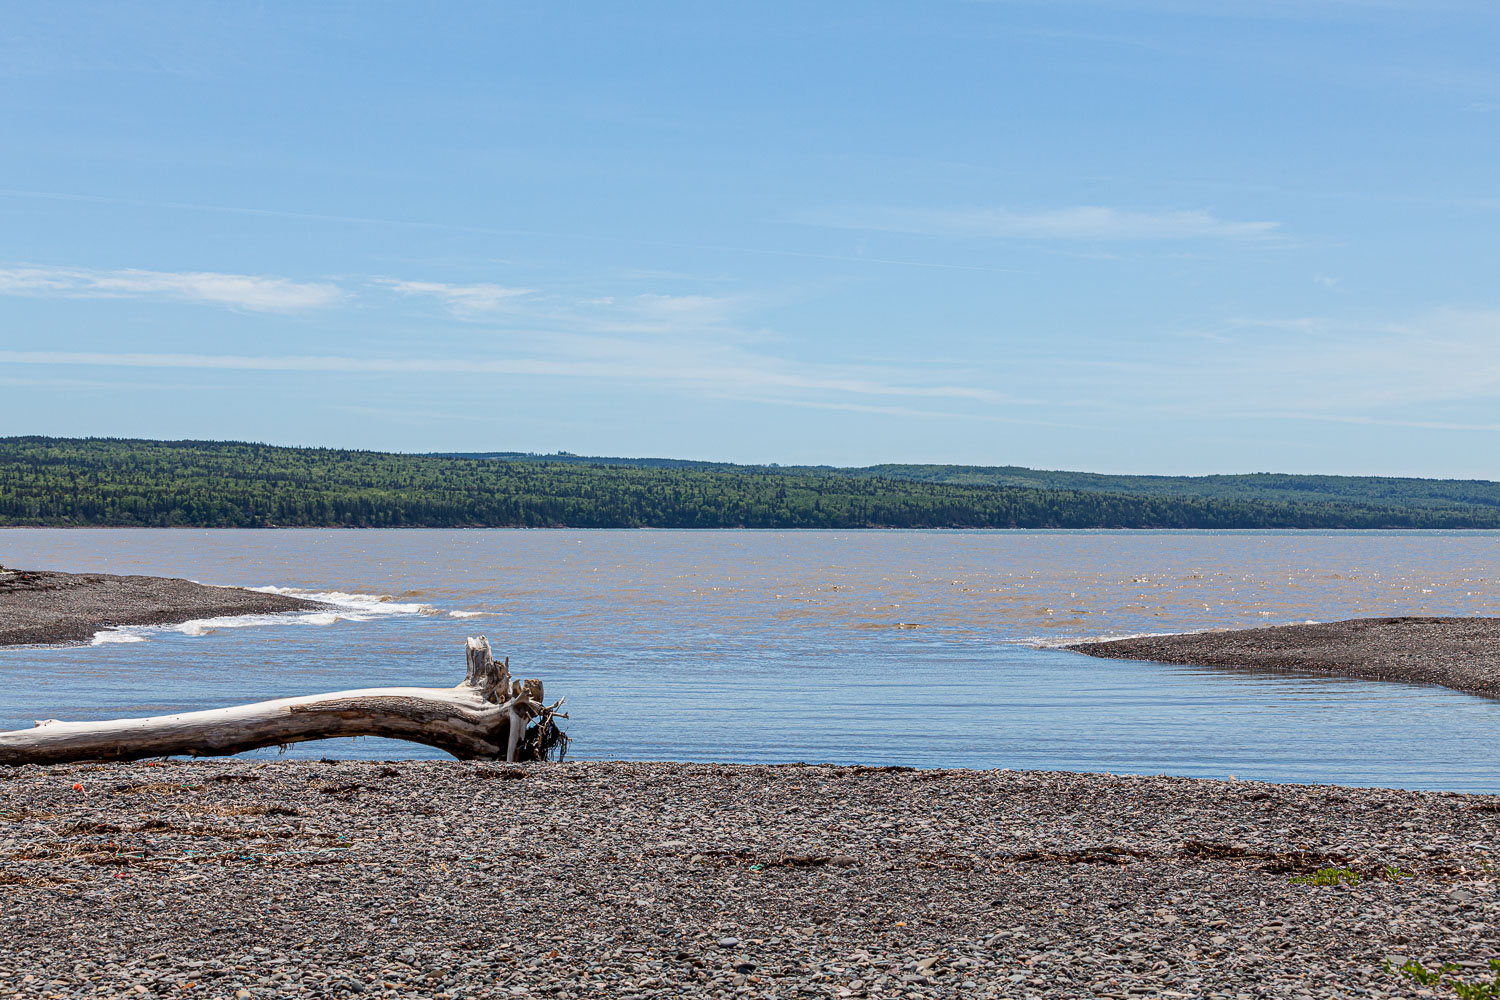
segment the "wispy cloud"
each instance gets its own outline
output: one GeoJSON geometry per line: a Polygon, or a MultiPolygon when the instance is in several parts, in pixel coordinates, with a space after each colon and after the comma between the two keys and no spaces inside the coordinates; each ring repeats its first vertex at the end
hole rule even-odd
{"type": "Polygon", "coordinates": [[[972,421],[1078,429],[1079,425],[1051,421],[986,414],[965,413],[908,407],[848,402],[828,402],[812,400],[792,400],[774,397],[738,396],[726,394],[724,398],[736,399],[746,402],[791,406],[808,409],[915,418],[972,421]]]}
{"type": "Polygon", "coordinates": [[[1495,428],[1491,416],[1500,401],[1500,310],[1447,308],[1391,322],[1312,317],[1277,319],[1232,319],[1161,360],[1141,357],[1104,362],[1055,357],[1052,362],[1070,387],[1102,400],[1124,400],[1118,386],[1129,384],[1132,408],[1194,415],[1209,413],[1238,418],[1290,418],[1344,423],[1460,431],[1489,431],[1495,428]],[[1225,410],[1225,401],[1243,401],[1237,408],[1225,410]]]}
{"type": "Polygon", "coordinates": [[[1368,426],[1384,426],[1436,430],[1447,430],[1491,433],[1500,431],[1500,423],[1483,423],[1440,421],[1386,419],[1369,417],[1298,412],[1257,414],[1254,415],[1293,420],[1307,420],[1368,426]]]}
{"type": "Polygon", "coordinates": [[[515,375],[683,383],[708,388],[775,391],[798,397],[811,392],[870,397],[897,397],[998,402],[1003,397],[989,389],[961,384],[925,384],[895,379],[896,373],[884,370],[803,364],[749,353],[732,347],[712,346],[693,352],[676,343],[655,348],[634,341],[552,337],[565,348],[560,356],[489,358],[367,358],[305,355],[271,356],[102,352],[0,351],[0,363],[57,366],[404,374],[515,375]]]}
{"type": "Polygon", "coordinates": [[[534,289],[509,287],[491,283],[461,284],[405,280],[383,277],[372,279],[372,284],[388,288],[402,295],[432,297],[444,303],[456,316],[469,317],[493,311],[520,297],[533,293],[534,289]]]}
{"type": "Polygon", "coordinates": [[[1076,206],[1038,211],[1016,211],[1004,208],[934,209],[878,208],[853,208],[804,213],[796,217],[798,222],[834,228],[968,237],[1099,241],[1264,240],[1279,235],[1280,223],[1269,221],[1239,221],[1222,219],[1205,210],[1182,210],[1151,212],[1100,206],[1076,206]]]}
{"type": "Polygon", "coordinates": [[[612,297],[589,300],[580,304],[589,308],[594,317],[587,324],[603,332],[657,335],[672,334],[692,335],[712,331],[722,331],[734,315],[744,310],[747,304],[743,298],[702,295],[643,294],[619,298],[612,297]]]}
{"type": "Polygon", "coordinates": [[[442,410],[403,408],[393,408],[381,406],[336,405],[330,408],[336,411],[384,419],[395,417],[415,420],[432,421],[486,422],[492,417],[489,413],[482,411],[459,412],[442,410]]]}
{"type": "Polygon", "coordinates": [[[154,298],[224,305],[258,311],[290,311],[328,306],[345,296],[336,285],[322,282],[303,282],[275,276],[233,274],[213,272],[174,272],[133,269],[104,270],[69,267],[33,266],[0,267],[0,294],[63,298],[154,298]]]}
{"type": "Polygon", "coordinates": [[[1217,0],[1213,3],[1203,3],[1198,0],[1067,0],[1066,4],[1053,0],[977,0],[982,3],[995,6],[1088,7],[1125,11],[1181,15],[1208,18],[1281,19],[1299,20],[1325,18],[1342,14],[1354,16],[1375,13],[1417,13],[1425,15],[1449,13],[1486,13],[1486,8],[1480,0],[1217,0]]]}
{"type": "Polygon", "coordinates": [[[599,244],[666,248],[714,253],[727,253],[933,269],[945,269],[991,273],[1018,273],[1016,269],[947,262],[808,252],[781,247],[753,247],[673,241],[563,230],[544,231],[476,226],[432,221],[333,215],[227,205],[209,205],[62,192],[51,192],[0,188],[0,197],[104,204],[309,221],[361,226],[384,226],[491,236],[531,237],[599,244]]]}

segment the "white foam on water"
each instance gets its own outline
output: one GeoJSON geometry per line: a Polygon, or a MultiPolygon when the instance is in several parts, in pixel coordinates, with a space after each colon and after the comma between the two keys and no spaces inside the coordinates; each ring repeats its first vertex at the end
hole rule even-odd
{"type": "Polygon", "coordinates": [[[109,629],[96,632],[92,638],[91,645],[97,646],[101,645],[144,642],[146,637],[134,631],[127,631],[123,629],[109,629]]]}
{"type": "Polygon", "coordinates": [[[478,611],[449,611],[448,616],[454,618],[470,618],[490,614],[490,612],[478,611]]]}
{"type": "Polygon", "coordinates": [[[426,604],[396,602],[388,596],[331,591],[312,591],[290,587],[262,586],[248,589],[260,592],[290,596],[332,605],[328,610],[255,613],[194,619],[171,625],[149,626],[119,626],[96,632],[91,642],[94,646],[148,641],[153,633],[172,632],[191,637],[200,637],[222,629],[283,625],[329,626],[342,621],[362,622],[386,616],[438,614],[438,610],[426,604]]]}
{"type": "Polygon", "coordinates": [[[1085,643],[1108,642],[1129,639],[1187,635],[1230,630],[1218,627],[1192,630],[1097,635],[1091,636],[1052,636],[1040,637],[1036,636],[1007,640],[1012,643],[1040,649],[1061,648],[1085,643]]]}
{"type": "Polygon", "coordinates": [[[438,613],[436,609],[427,604],[397,602],[388,595],[365,594],[336,591],[315,591],[290,587],[262,586],[246,588],[257,592],[275,594],[335,605],[345,612],[354,612],[367,615],[428,614],[438,613]]]}
{"type": "MultiPolygon", "coordinates": [[[[1268,628],[1277,626],[1262,624],[1237,627],[1218,626],[1195,629],[1172,631],[1061,637],[1026,637],[1005,641],[1041,649],[1066,647],[1081,644],[1110,642],[1129,639],[1205,634],[1218,632],[1241,631],[1252,628],[1268,628]]],[[[1321,623],[1314,620],[1306,620],[1300,623],[1292,622],[1286,624],[1316,625],[1321,623]]]]}

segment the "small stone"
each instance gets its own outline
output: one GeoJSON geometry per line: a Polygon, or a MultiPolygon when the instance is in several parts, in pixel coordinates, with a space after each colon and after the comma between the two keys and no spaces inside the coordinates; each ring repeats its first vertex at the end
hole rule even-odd
{"type": "Polygon", "coordinates": [[[830,860],[830,864],[837,867],[846,868],[856,866],[859,862],[855,857],[845,854],[836,854],[830,860]]]}
{"type": "Polygon", "coordinates": [[[733,948],[739,945],[740,941],[737,937],[729,936],[719,938],[718,947],[726,949],[733,948]]]}

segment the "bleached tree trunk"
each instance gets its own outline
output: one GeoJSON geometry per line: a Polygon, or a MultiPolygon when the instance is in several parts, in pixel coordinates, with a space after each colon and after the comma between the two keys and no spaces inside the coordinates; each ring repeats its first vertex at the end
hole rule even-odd
{"type": "Polygon", "coordinates": [[[515,759],[543,755],[554,738],[549,732],[562,700],[548,706],[542,703],[543,689],[540,680],[512,681],[507,661],[495,662],[487,639],[481,635],[467,639],[467,670],[464,682],[453,688],[396,687],[360,689],[282,699],[232,707],[144,718],[89,722],[40,721],[34,729],[0,732],[0,764],[46,764],[85,760],[129,760],[174,755],[211,756],[227,755],[258,748],[333,737],[378,736],[412,741],[442,749],[461,759],[515,759]]]}

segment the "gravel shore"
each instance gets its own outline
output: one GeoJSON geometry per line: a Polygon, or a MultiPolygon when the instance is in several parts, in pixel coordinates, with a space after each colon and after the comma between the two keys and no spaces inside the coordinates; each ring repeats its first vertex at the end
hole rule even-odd
{"type": "Polygon", "coordinates": [[[417,997],[965,997],[1316,997],[1413,995],[1413,985],[1382,969],[1386,958],[1460,962],[1459,976],[1476,983],[1486,960],[1500,955],[1499,797],[1155,777],[787,765],[384,763],[226,760],[17,768],[0,772],[1,994],[8,996],[417,997]],[[1295,885],[1292,878],[1335,865],[1362,875],[1357,884],[1295,885]]]}
{"type": "Polygon", "coordinates": [[[97,631],[111,626],[175,624],[199,618],[321,609],[327,606],[307,600],[228,587],[202,585],[187,580],[135,575],[84,574],[0,569],[0,645],[87,643],[97,631]]]}
{"type": "Polygon", "coordinates": [[[1067,648],[1092,656],[1193,665],[1334,674],[1376,680],[1436,684],[1479,695],[1500,697],[1500,617],[1398,617],[1357,619],[1325,623],[1133,638],[1073,645],[1067,648]]]}

